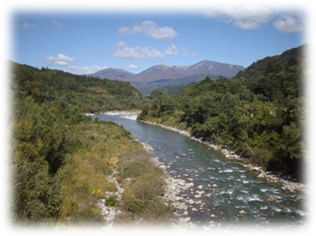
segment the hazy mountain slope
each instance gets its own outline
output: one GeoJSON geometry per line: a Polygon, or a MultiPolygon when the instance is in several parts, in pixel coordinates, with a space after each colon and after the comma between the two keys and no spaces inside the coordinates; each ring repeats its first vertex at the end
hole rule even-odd
{"type": "Polygon", "coordinates": [[[130,81],[130,80],[134,75],[133,73],[126,71],[123,69],[118,69],[108,68],[94,73],[93,74],[89,74],[89,76],[97,77],[103,79],[119,80],[124,81],[130,81]]]}

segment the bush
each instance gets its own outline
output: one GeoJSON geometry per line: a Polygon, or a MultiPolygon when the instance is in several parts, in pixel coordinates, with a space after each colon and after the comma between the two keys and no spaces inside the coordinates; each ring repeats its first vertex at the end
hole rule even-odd
{"type": "Polygon", "coordinates": [[[118,205],[119,201],[117,200],[115,196],[112,196],[108,198],[105,200],[105,205],[109,207],[113,207],[118,205]]]}
{"type": "Polygon", "coordinates": [[[99,229],[105,225],[105,221],[103,217],[99,212],[98,210],[90,207],[86,207],[86,208],[76,211],[74,213],[70,220],[71,225],[74,226],[85,229],[90,229],[95,230],[99,229]]]}
{"type": "Polygon", "coordinates": [[[150,202],[149,200],[132,199],[128,199],[124,201],[124,208],[133,213],[139,213],[144,211],[147,206],[148,206],[150,202]]]}
{"type": "Polygon", "coordinates": [[[142,217],[144,220],[151,224],[162,224],[171,223],[172,218],[173,214],[173,207],[170,206],[165,204],[163,200],[161,198],[155,197],[150,203],[145,211],[143,212],[142,217]]]}

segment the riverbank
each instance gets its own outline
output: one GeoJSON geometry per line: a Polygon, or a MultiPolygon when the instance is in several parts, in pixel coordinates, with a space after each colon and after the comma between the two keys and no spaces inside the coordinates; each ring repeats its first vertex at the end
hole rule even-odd
{"type": "MultiPolygon", "coordinates": [[[[193,142],[175,132],[171,133],[163,129],[158,130],[152,125],[148,125],[134,121],[132,122],[119,116],[101,116],[98,118],[105,121],[110,121],[121,124],[124,127],[140,142],[145,144],[153,153],[150,158],[159,157],[160,164],[175,181],[171,180],[167,182],[168,177],[164,176],[164,188],[170,188],[171,193],[176,192],[176,189],[180,189],[180,194],[171,196],[172,201],[165,200],[169,206],[173,206],[173,224],[168,227],[173,228],[187,229],[194,228],[196,224],[199,229],[214,229],[230,227],[237,228],[243,223],[250,223],[254,220],[259,223],[252,223],[263,225],[269,224],[273,227],[280,220],[287,222],[280,227],[290,227],[297,225],[304,224],[306,212],[302,207],[305,198],[303,194],[288,194],[281,189],[282,184],[270,184],[264,179],[257,178],[258,173],[246,170],[238,161],[224,161],[225,157],[220,152],[208,151],[209,147],[205,145],[201,145],[197,142],[193,142]],[[182,191],[180,188],[192,183],[190,187],[182,191]]],[[[161,198],[167,197],[168,191],[166,190],[164,195],[161,195],[161,198]]]]}
{"type": "Polygon", "coordinates": [[[282,176],[280,173],[276,174],[269,171],[265,171],[262,167],[256,164],[250,162],[250,160],[239,155],[227,149],[221,145],[217,145],[213,143],[201,140],[203,138],[198,138],[191,136],[190,132],[182,130],[154,122],[144,121],[139,121],[144,123],[156,126],[176,132],[193,140],[208,146],[209,147],[222,153],[226,158],[231,160],[235,160],[239,162],[246,168],[250,170],[258,173],[257,178],[265,178],[267,181],[275,183],[280,183],[283,185],[282,189],[287,192],[294,193],[302,193],[307,194],[310,192],[310,188],[306,185],[295,181],[291,181],[290,176],[282,176]]]}

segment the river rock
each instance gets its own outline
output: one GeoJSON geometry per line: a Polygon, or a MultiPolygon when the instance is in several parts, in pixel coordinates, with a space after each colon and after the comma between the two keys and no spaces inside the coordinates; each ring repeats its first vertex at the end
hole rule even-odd
{"type": "Polygon", "coordinates": [[[240,212],[238,213],[242,215],[246,213],[245,212],[244,210],[240,210],[242,211],[238,211],[240,212]]]}
{"type": "Polygon", "coordinates": [[[203,187],[203,185],[199,185],[197,188],[201,190],[203,187]]]}
{"type": "Polygon", "coordinates": [[[189,202],[188,203],[191,205],[192,205],[196,202],[192,199],[191,199],[187,201],[189,202]]]}
{"type": "Polygon", "coordinates": [[[262,172],[256,177],[261,178],[265,178],[266,177],[264,172],[262,172]]]}
{"type": "Polygon", "coordinates": [[[213,184],[212,186],[213,188],[217,188],[219,186],[217,184],[213,184]]]}
{"type": "Polygon", "coordinates": [[[279,201],[277,199],[273,198],[269,198],[264,201],[269,202],[274,202],[272,203],[279,201]]]}
{"type": "Polygon", "coordinates": [[[181,153],[181,157],[187,157],[187,154],[183,153],[182,155],[181,153]]]}

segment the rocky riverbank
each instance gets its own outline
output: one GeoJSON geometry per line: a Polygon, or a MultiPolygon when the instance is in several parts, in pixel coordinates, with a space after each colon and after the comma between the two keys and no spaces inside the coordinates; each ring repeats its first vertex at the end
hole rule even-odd
{"type": "Polygon", "coordinates": [[[213,143],[201,140],[203,138],[197,138],[190,135],[190,132],[177,129],[177,128],[167,126],[162,124],[145,121],[141,121],[141,122],[156,126],[176,132],[182,135],[190,138],[190,139],[206,145],[211,148],[215,150],[219,151],[228,159],[239,161],[246,168],[250,170],[258,173],[258,178],[266,178],[269,182],[280,183],[283,185],[282,189],[287,192],[294,193],[300,192],[306,194],[310,193],[310,188],[306,185],[295,181],[291,181],[290,176],[283,176],[279,173],[271,173],[273,172],[263,170],[263,168],[256,164],[251,163],[248,158],[244,158],[227,149],[221,145],[217,145],[213,143]]]}
{"type": "MultiPolygon", "coordinates": [[[[205,211],[204,207],[205,203],[197,199],[201,198],[204,193],[201,186],[197,186],[198,191],[193,189],[194,186],[193,179],[189,178],[185,180],[171,177],[169,174],[171,171],[170,166],[163,163],[159,161],[158,157],[154,157],[153,159],[155,163],[158,167],[162,169],[166,177],[165,180],[166,182],[164,198],[165,203],[174,207],[175,211],[174,216],[172,227],[176,229],[196,229],[199,227],[192,222],[189,216],[189,212],[201,212],[205,211]],[[191,194],[195,194],[193,199],[185,192],[190,192],[191,194]]],[[[142,143],[145,149],[152,154],[153,150],[151,146],[146,143],[142,143]]],[[[216,227],[220,227],[222,224],[215,225],[213,221],[210,221],[209,228],[216,227]]],[[[211,186],[210,184],[209,188],[217,188],[217,185],[211,186]]],[[[188,175],[183,177],[188,177],[188,175]]],[[[215,218],[216,216],[212,216],[215,218]]]]}

